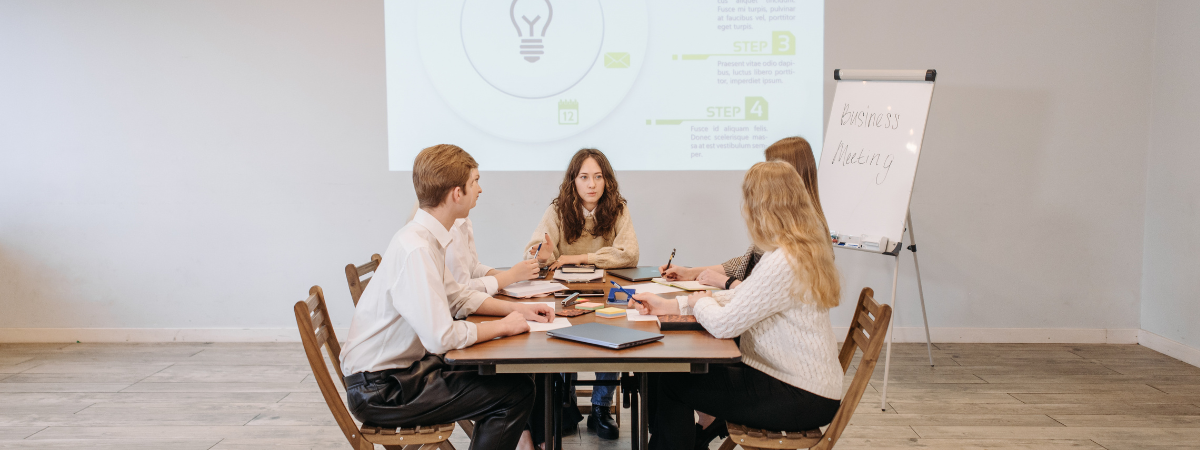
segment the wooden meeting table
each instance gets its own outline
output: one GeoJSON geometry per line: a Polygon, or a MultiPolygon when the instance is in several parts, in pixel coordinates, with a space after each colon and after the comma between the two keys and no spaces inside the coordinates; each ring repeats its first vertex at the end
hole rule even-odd
{"type": "MultiPolygon", "coordinates": [[[[733,340],[718,339],[705,331],[663,331],[664,339],[655,342],[621,350],[616,350],[550,337],[544,332],[534,332],[490,341],[447,353],[444,358],[451,364],[479,366],[481,374],[512,373],[536,374],[546,400],[544,406],[546,415],[545,432],[547,450],[561,449],[561,420],[557,420],[561,409],[561,392],[554,392],[551,374],[586,372],[622,372],[622,385],[631,400],[632,446],[633,450],[646,450],[648,442],[648,407],[646,396],[649,389],[647,373],[681,372],[706,373],[710,364],[730,364],[740,362],[741,354],[733,340]]],[[[593,322],[656,333],[660,333],[656,321],[629,321],[624,317],[609,319],[590,314],[567,318],[573,326],[593,322]]],[[[641,284],[606,275],[604,282],[580,283],[562,283],[570,289],[599,289],[605,291],[605,297],[584,297],[582,301],[604,302],[613,286],[608,281],[614,281],[621,285],[641,284]]],[[[524,299],[495,295],[501,299],[516,301],[554,302],[556,311],[562,311],[561,299],[552,296],[524,299]]],[[[467,320],[477,323],[497,319],[485,316],[470,316],[467,320]]],[[[660,295],[670,298],[687,293],[680,291],[660,295]]],[[[616,307],[625,307],[625,304],[609,304],[616,307]]]]}

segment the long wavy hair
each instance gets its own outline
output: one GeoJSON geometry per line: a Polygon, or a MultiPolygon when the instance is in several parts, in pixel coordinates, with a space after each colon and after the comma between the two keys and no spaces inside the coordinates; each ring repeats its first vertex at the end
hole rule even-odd
{"type": "Polygon", "coordinates": [[[620,195],[618,183],[611,165],[605,155],[597,149],[585,148],[580,150],[572,157],[560,188],[559,195],[551,203],[556,206],[558,216],[567,244],[573,243],[583,235],[585,222],[582,210],[582,201],[576,187],[575,180],[582,169],[582,164],[589,158],[593,159],[600,167],[604,182],[604,191],[594,212],[595,224],[589,234],[603,238],[612,237],[615,233],[616,223],[627,201],[620,195]]]}
{"type": "Polygon", "coordinates": [[[801,177],[791,165],[780,161],[770,161],[755,164],[747,171],[742,188],[743,196],[743,214],[752,242],[761,249],[768,251],[783,248],[786,252],[789,264],[797,276],[793,282],[792,289],[793,295],[803,295],[801,288],[805,283],[811,291],[813,304],[827,308],[836,307],[840,301],[840,275],[834,263],[834,257],[827,232],[801,177]]]}
{"type": "Polygon", "coordinates": [[[765,151],[766,161],[781,160],[792,165],[799,174],[806,188],[812,199],[816,211],[825,225],[827,231],[827,225],[819,197],[817,177],[817,163],[814,158],[811,146],[807,140],[798,136],[782,138],[770,146],[765,151]]]}

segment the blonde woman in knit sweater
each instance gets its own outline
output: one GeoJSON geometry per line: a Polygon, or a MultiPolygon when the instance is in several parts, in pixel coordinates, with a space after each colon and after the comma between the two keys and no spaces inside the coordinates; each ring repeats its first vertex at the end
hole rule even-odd
{"type": "MultiPolygon", "coordinates": [[[[593,264],[601,269],[635,267],[639,258],[638,242],[625,199],[621,196],[615,174],[605,155],[597,149],[581,149],[572,157],[557,196],[548,207],[525,249],[525,258],[536,258],[540,264],[555,268],[564,264],[593,264]]],[[[613,386],[594,386],[592,398],[592,410],[587,423],[588,428],[604,439],[618,439],[618,428],[610,413],[614,392],[613,386]]],[[[574,406],[563,409],[563,418],[569,427],[574,427],[582,417],[574,406]]],[[[618,373],[596,373],[596,379],[610,381],[619,379],[618,373]]],[[[573,384],[574,374],[569,374],[568,383],[571,387],[570,399],[574,399],[573,384]]],[[[534,441],[542,442],[538,427],[534,427],[534,441]]]]}
{"type": "Polygon", "coordinates": [[[734,289],[711,294],[704,292],[684,298],[668,300],[653,294],[635,294],[635,307],[643,314],[692,314],[716,338],[740,338],[742,364],[711,366],[708,374],[663,374],[652,379],[657,400],[651,415],[651,449],[693,449],[695,437],[694,410],[752,427],[780,430],[810,430],[830,423],[840,405],[843,377],[828,312],[840,299],[839,276],[822,222],[799,174],[787,163],[776,161],[755,164],[746,174],[743,186],[743,213],[752,242],[765,252],[751,275],[734,289]]]}

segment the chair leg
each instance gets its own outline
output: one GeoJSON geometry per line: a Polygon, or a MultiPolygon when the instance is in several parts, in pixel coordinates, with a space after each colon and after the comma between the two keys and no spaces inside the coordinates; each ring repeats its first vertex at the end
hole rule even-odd
{"type": "Polygon", "coordinates": [[[614,401],[612,410],[615,417],[615,421],[619,429],[621,425],[620,403],[621,393],[619,385],[614,388],[613,397],[614,401]]]}
{"type": "Polygon", "coordinates": [[[438,445],[438,449],[441,450],[456,450],[454,446],[448,441],[443,441],[438,445]]]}
{"type": "Polygon", "coordinates": [[[731,437],[727,437],[720,446],[719,450],[733,450],[737,445],[731,437]]]}
{"type": "Polygon", "coordinates": [[[474,425],[472,421],[466,419],[457,421],[457,425],[462,429],[465,434],[469,437],[473,436],[474,429],[474,425]]]}

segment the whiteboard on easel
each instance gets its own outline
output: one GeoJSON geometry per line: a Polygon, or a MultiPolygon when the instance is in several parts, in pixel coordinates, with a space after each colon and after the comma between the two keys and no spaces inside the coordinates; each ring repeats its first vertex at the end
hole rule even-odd
{"type": "Polygon", "coordinates": [[[889,243],[885,251],[901,242],[919,158],[934,86],[935,71],[859,71],[841,70],[834,73],[838,80],[818,170],[818,184],[822,206],[830,231],[843,236],[865,236],[869,239],[886,237],[889,243]]]}

